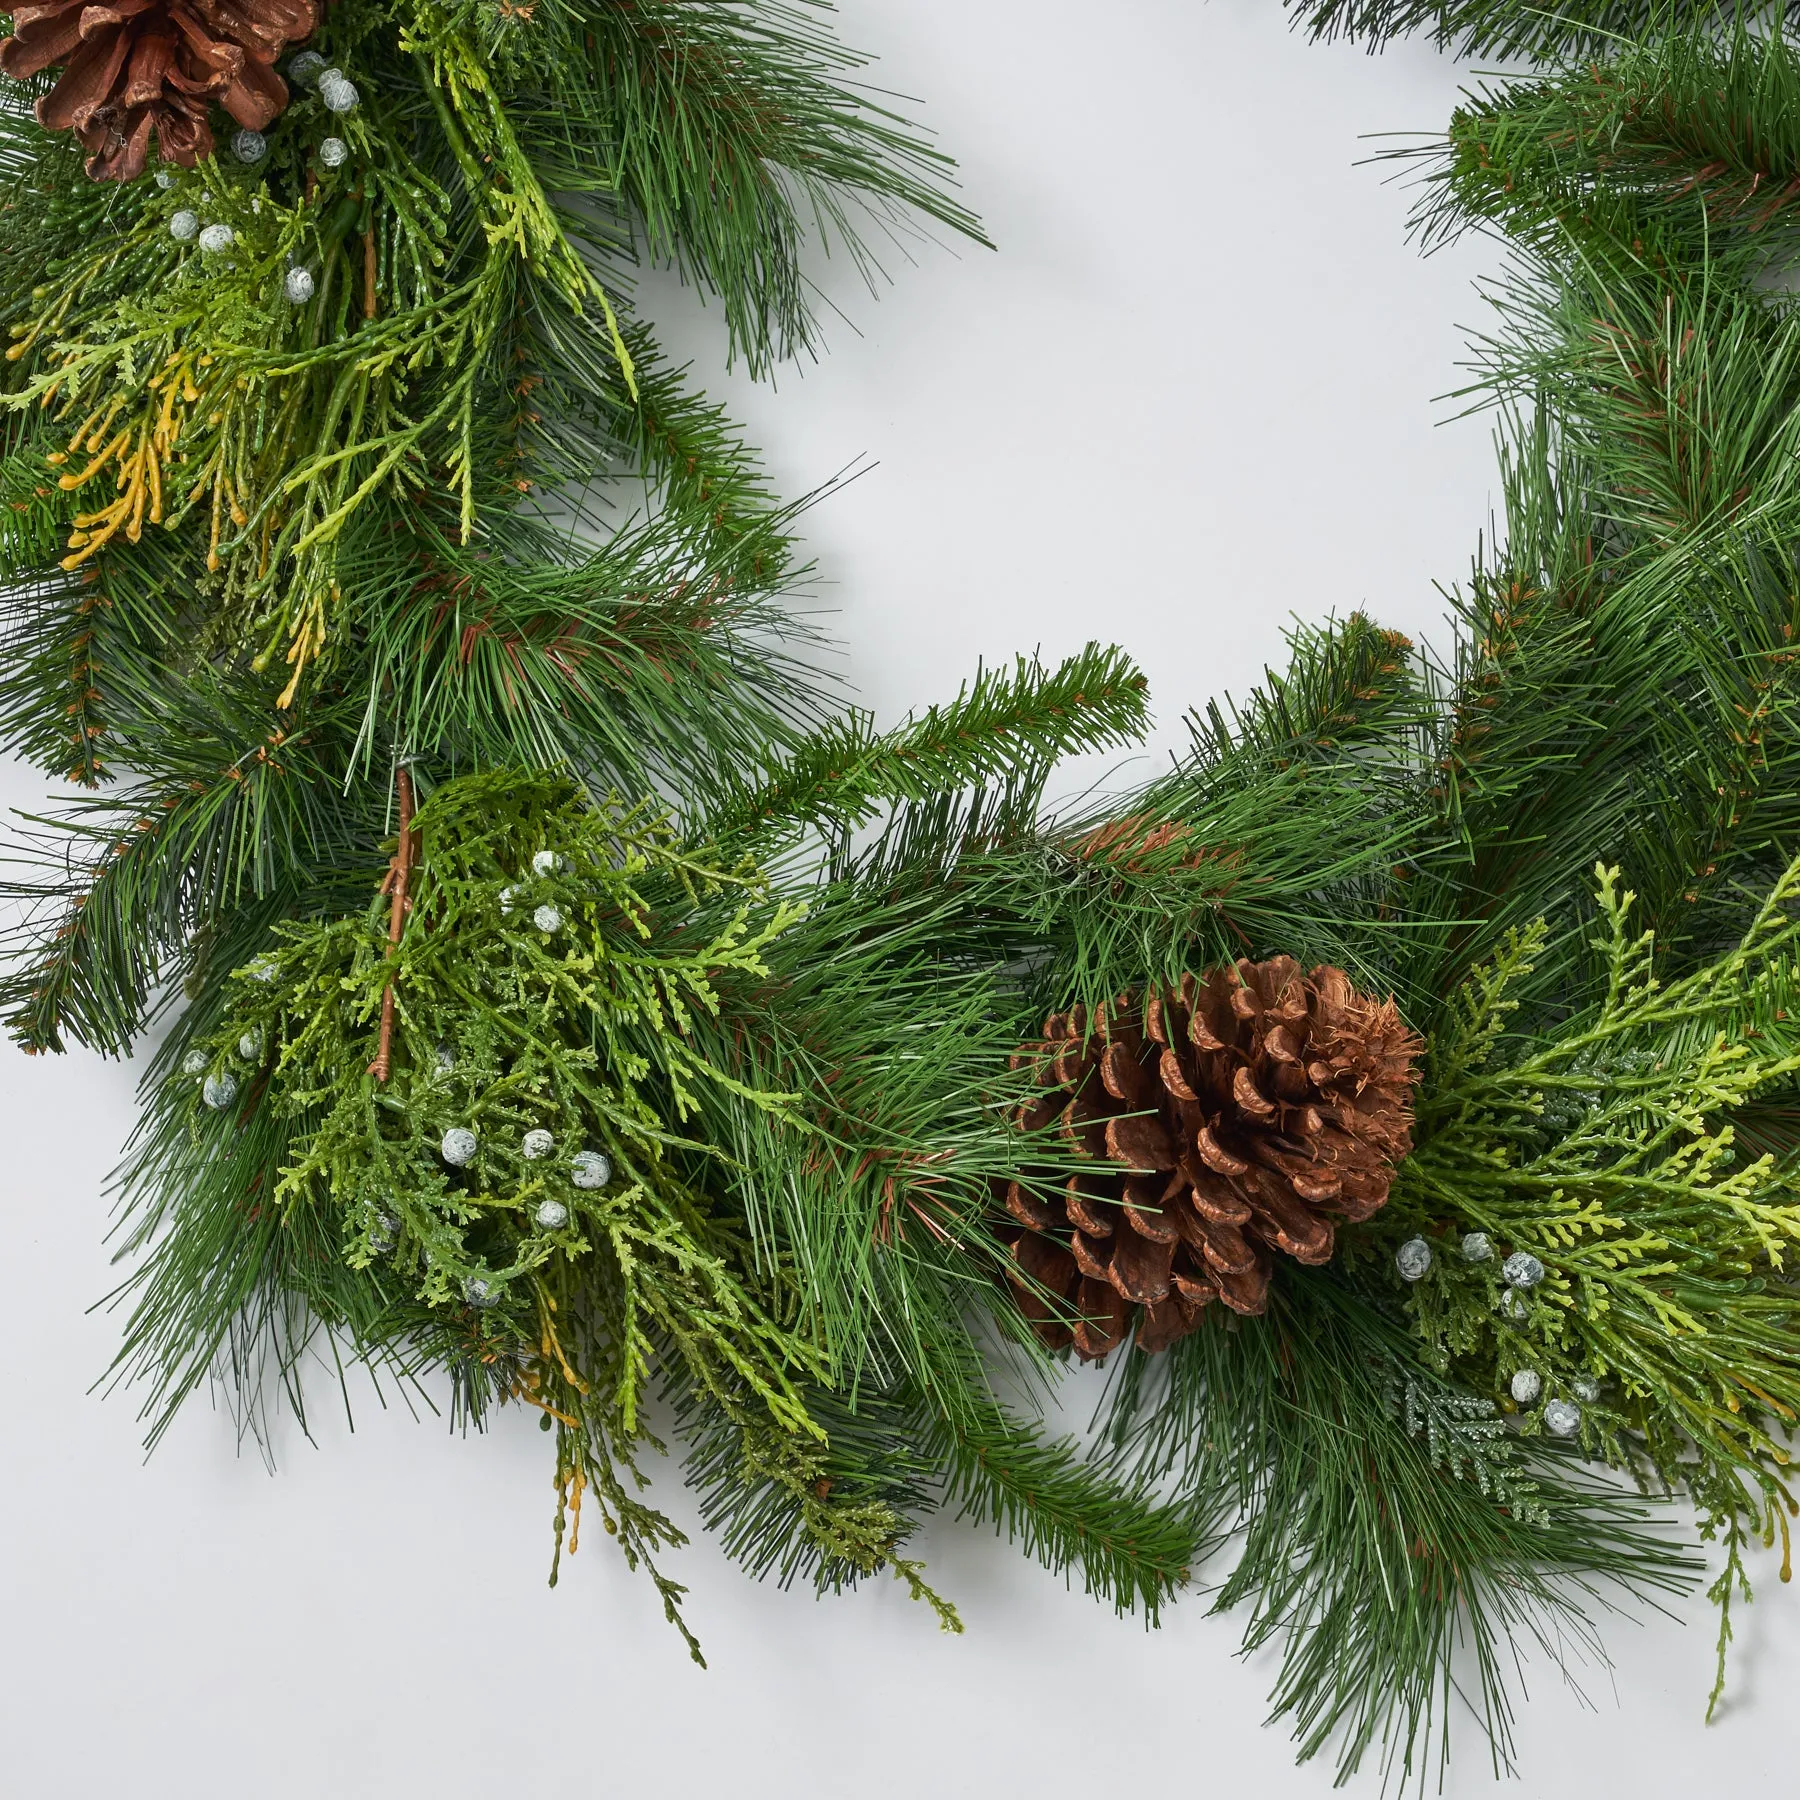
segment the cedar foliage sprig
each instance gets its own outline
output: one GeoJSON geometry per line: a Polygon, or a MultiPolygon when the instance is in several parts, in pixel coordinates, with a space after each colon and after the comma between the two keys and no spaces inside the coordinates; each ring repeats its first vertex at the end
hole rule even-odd
{"type": "MultiPolygon", "coordinates": [[[[1514,1035],[1514,989],[1548,947],[1542,928],[1516,934],[1497,960],[1475,971],[1435,1044],[1416,1150],[1402,1170],[1379,1239],[1423,1230],[1439,1253],[1408,1303],[1438,1365],[1509,1403],[1508,1381],[1522,1367],[1541,1376],[1546,1400],[1589,1394],[1578,1430],[1589,1452],[1690,1493],[1703,1509],[1705,1534],[1726,1537],[1728,1566],[1716,1589],[1727,1637],[1732,1583],[1743,1582],[1742,1545],[1751,1533],[1783,1541],[1782,1579],[1790,1574],[1787,1433],[1800,1413],[1800,1351],[1791,1263],[1800,1232],[1790,1161],[1772,1151],[1743,1158],[1731,1118],[1762,1095],[1790,1090],[1800,1067],[1800,1037],[1793,1028],[1800,867],[1791,866],[1769,894],[1742,942],[1718,961],[1675,981],[1656,975],[1654,936],[1632,929],[1632,896],[1609,868],[1598,870],[1597,1001],[1546,1033],[1514,1035]],[[1498,1276],[1501,1255],[1536,1257],[1542,1281],[1509,1287],[1498,1276]],[[1479,1232],[1492,1253],[1470,1262],[1456,1248],[1465,1232],[1479,1232]],[[1590,1404],[1601,1383],[1617,1386],[1603,1407],[1590,1404]]],[[[1526,1433],[1542,1431],[1543,1413],[1523,1416],[1526,1433]]]]}
{"type": "Polygon", "coordinates": [[[353,520],[408,531],[415,513],[465,547],[522,504],[576,490],[610,464],[633,464],[724,547],[766,522],[768,499],[724,422],[681,390],[623,299],[635,260],[674,261],[722,301],[732,342],[758,370],[813,343],[816,327],[798,261],[809,227],[874,273],[867,221],[890,233],[912,214],[979,239],[976,221],[946,193],[949,164],[903,118],[844,81],[858,66],[805,7],[419,4],[412,0],[344,0],[321,25],[315,48],[356,78],[363,101],[346,122],[298,87],[253,170],[222,158],[173,182],[96,190],[73,151],[9,109],[0,117],[0,165],[11,185],[0,312],[12,339],[1,397],[11,447],[50,475],[71,570],[166,529],[205,570],[206,644],[281,674],[279,704],[291,703],[327,648],[356,628],[362,603],[338,552],[353,520]],[[169,235],[184,212],[232,231],[229,248],[210,254],[169,235]],[[348,140],[350,158],[332,168],[316,154],[327,131],[348,140]],[[283,290],[289,269],[305,270],[312,290],[297,302],[283,290]]]}
{"type": "MultiPolygon", "coordinates": [[[[705,1153],[680,1131],[702,1085],[721,1085],[740,1104],[787,1114],[794,1097],[750,1088],[693,1048],[694,1015],[718,1010],[720,983],[767,974],[763,952],[799,915],[778,901],[750,919],[761,889],[753,873],[688,853],[643,809],[592,808],[559,781],[488,775],[446,787],[410,822],[418,849],[405,930],[390,944],[385,893],[366,917],[280,929],[276,946],[238,972],[234,1004],[179,1065],[199,1154],[230,1161],[243,1126],[237,1099],[287,1125],[286,1158],[253,1205],[340,1219],[342,1259],[352,1272],[382,1263],[383,1283],[466,1339],[464,1356],[508,1365],[515,1394],[555,1423],[563,1506],[577,1515],[587,1487],[629,1556],[647,1561],[676,1622],[678,1591],[657,1571],[652,1552],[674,1541],[663,1521],[629,1496],[650,1370],[669,1354],[744,1429],[820,1438],[796,1383],[820,1366],[790,1291],[769,1258],[753,1274],[742,1241],[682,1160],[705,1153]],[[472,1147],[451,1153],[456,1132],[473,1133],[472,1147]],[[393,991],[391,1039],[382,1014],[393,991]]],[[[823,1508],[806,1525],[838,1553],[849,1529],[842,1508],[823,1508]]],[[[806,1461],[804,1449],[769,1448],[768,1465],[806,1461]]],[[[864,1542],[865,1556],[882,1561],[890,1530],[864,1542]]]]}

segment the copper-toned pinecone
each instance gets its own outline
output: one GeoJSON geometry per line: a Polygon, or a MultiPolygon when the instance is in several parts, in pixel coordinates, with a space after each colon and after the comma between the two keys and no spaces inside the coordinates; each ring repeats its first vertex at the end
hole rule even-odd
{"type": "Polygon", "coordinates": [[[1146,1351],[1159,1351],[1197,1326],[1202,1309],[1216,1297],[1241,1314],[1263,1311],[1276,1250],[1313,1265],[1331,1259],[1337,1223],[1370,1218],[1387,1200],[1394,1164],[1411,1149],[1410,1106],[1420,1046],[1393,1006],[1358,993],[1343,970],[1323,965],[1306,975],[1290,957],[1184,976],[1179,994],[1125,995],[1088,1017],[1082,1007],[1047,1019],[1043,1038],[1014,1057],[1048,1090],[1022,1109],[1017,1122],[1028,1130],[1058,1125],[1070,1151],[1094,1162],[1077,1174],[1008,1185],[1003,1201],[1016,1226],[1014,1286],[1026,1314],[1045,1341],[1096,1358],[1122,1343],[1140,1306],[1135,1341],[1146,1351]]]}
{"type": "Polygon", "coordinates": [[[217,103],[241,126],[261,130],[285,108],[289,92],[272,65],[285,46],[308,36],[318,26],[320,0],[112,0],[107,4],[52,0],[39,4],[0,0],[0,11],[13,17],[14,35],[0,44],[0,70],[21,80],[63,64],[54,88],[37,103],[37,119],[47,130],[71,130],[89,152],[87,173],[97,179],[132,180],[142,173],[153,133],[163,160],[191,168],[213,150],[208,110],[217,103]]]}

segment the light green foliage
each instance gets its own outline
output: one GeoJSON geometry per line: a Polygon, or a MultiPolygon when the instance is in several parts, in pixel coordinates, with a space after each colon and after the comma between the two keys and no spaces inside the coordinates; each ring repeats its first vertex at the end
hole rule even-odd
{"type": "Polygon", "coordinates": [[[1418,1140],[1382,1222],[1382,1239],[1431,1230],[1439,1254],[1413,1302],[1432,1342],[1446,1354],[1469,1358],[1497,1391],[1515,1366],[1619,1377],[1628,1403],[1644,1399],[1660,1465],[1672,1472],[1681,1432],[1711,1441],[1748,1466],[1776,1456],[1766,1414],[1788,1417],[1800,1400],[1800,1375],[1780,1280],[1800,1231],[1788,1170],[1774,1155],[1739,1157],[1731,1114],[1800,1072],[1800,1045],[1787,1025],[1800,929],[1787,914],[1800,879],[1792,868],[1737,951],[1669,984],[1652,972],[1652,939],[1631,932],[1628,896],[1604,868],[1599,893],[1605,992],[1597,1007],[1522,1040],[1508,1038],[1511,991],[1543,949],[1542,932],[1516,938],[1503,958],[1475,973],[1434,1053],[1418,1118],[1418,1140]],[[1753,1293],[1769,1298],[1768,1333],[1731,1329],[1722,1345],[1707,1344],[1718,1311],[1753,1293]],[[1544,1259],[1545,1280],[1502,1306],[1498,1258],[1520,1248],[1544,1259]],[[1455,1249],[1462,1230],[1490,1233],[1497,1255],[1471,1265],[1455,1249]]]}
{"type": "Polygon", "coordinates": [[[401,1237],[396,1255],[418,1270],[422,1300],[461,1303],[464,1284],[479,1274],[504,1289],[559,1254],[575,1259],[608,1241],[621,1265],[670,1250],[656,1232],[640,1237],[633,1218],[684,1205],[666,1176],[667,1152],[704,1082],[723,1082],[739,1098],[782,1111],[789,1098],[747,1089],[692,1048],[694,1013],[718,1011],[717,980],[767,972],[761,953],[796,915],[778,902],[753,930],[742,900],[716,926],[669,932],[665,909],[689,911],[758,883],[682,853],[648,810],[591,809],[564,783],[498,774],[466,780],[426,807],[415,824],[420,849],[407,926],[391,959],[384,896],[360,919],[281,928],[279,947],[237,974],[235,1002],[219,1028],[219,1067],[231,1068],[240,1039],[273,1046],[273,1100],[285,1113],[322,1119],[277,1192],[277,1200],[316,1184],[345,1208],[353,1260],[371,1257],[371,1234],[401,1237]],[[586,1149],[609,1156],[614,1178],[598,1199],[570,1186],[569,1158],[586,1149]],[[373,1061],[385,993],[394,992],[393,1074],[387,1083],[351,1079],[373,1061]],[[446,1170],[438,1150],[445,1131],[471,1129],[481,1146],[461,1179],[446,1170]],[[559,1147],[537,1167],[518,1148],[530,1130],[549,1130],[559,1147]],[[546,1233],[528,1222],[544,1200],[567,1205],[569,1225],[546,1233]],[[534,859],[555,859],[554,872],[534,873],[534,859]]]}
{"type": "MultiPolygon", "coordinates": [[[[1800,1414],[1800,1340],[1793,1266],[1800,1226],[1789,1155],[1743,1155],[1732,1117],[1767,1095],[1789,1091],[1800,1068],[1800,1030],[1795,1029],[1800,865],[1789,866],[1735,949],[1676,980],[1658,976],[1653,936],[1637,931],[1616,870],[1599,869],[1594,1002],[1522,1031],[1515,994],[1549,945],[1543,928],[1515,934],[1497,958],[1473,972],[1436,1043],[1419,1111],[1419,1145],[1403,1167],[1377,1240],[1385,1247],[1423,1231],[1437,1254],[1407,1303],[1437,1366],[1516,1409],[1508,1385],[1519,1369],[1539,1374],[1545,1403],[1587,1391],[1579,1438],[1590,1452],[1693,1495],[1732,1544],[1725,1599],[1746,1528],[1788,1534],[1787,1432],[1800,1414]],[[1539,1258],[1546,1273],[1537,1285],[1508,1286],[1500,1259],[1519,1251],[1539,1258]],[[1487,1234],[1493,1254],[1473,1263],[1459,1253],[1462,1233],[1487,1234]]],[[[1542,1431],[1544,1414],[1533,1400],[1517,1420],[1528,1435],[1542,1431]]]]}
{"type": "Polygon", "coordinates": [[[800,1384],[823,1367],[776,1257],[748,1259],[746,1238],[716,1206],[717,1152],[683,1132],[705,1088],[803,1131],[793,1096],[751,1088],[697,1047],[697,1020],[719,1016],[722,990],[768,977],[767,949],[800,919],[801,909],[771,897],[753,870],[682,850],[654,811],[593,805],[557,778],[494,774],[453,784],[420,811],[409,921],[391,957],[383,898],[363,917],[280,929],[277,944],[237,971],[232,1002],[206,1041],[169,1078],[203,1159],[239,1158],[246,1131],[274,1131],[286,1154],[254,1177],[276,1219],[334,1219],[344,1269],[406,1295],[414,1335],[430,1320],[501,1383],[496,1395],[540,1406],[558,1434],[559,1535],[588,1490],[630,1559],[648,1564],[677,1625],[680,1590],[653,1561],[680,1533],[631,1494],[648,1381],[673,1374],[742,1444],[734,1485],[771,1483],[799,1507],[798,1529],[817,1554],[863,1575],[888,1565],[953,1626],[954,1615],[895,1548],[907,1526],[886,1502],[829,1495],[826,1432],[810,1417],[800,1384]],[[373,1073],[388,989],[394,994],[390,1078],[373,1073]],[[474,1134],[466,1160],[445,1156],[446,1133],[474,1134]],[[608,1161],[604,1185],[581,1179],[584,1156],[608,1161]],[[220,1079],[236,1084],[230,1105],[209,1105],[220,1079]]]}
{"type": "Polygon", "coordinates": [[[812,344],[814,328],[798,261],[810,228],[874,272],[858,215],[892,232],[912,213],[978,238],[976,221],[944,192],[950,164],[898,116],[844,82],[860,60],[835,46],[811,7],[409,0],[340,0],[309,45],[354,79],[362,101],[350,115],[328,113],[318,93],[297,86],[254,168],[221,153],[165,190],[149,180],[96,187],[70,143],[48,138],[10,108],[0,115],[0,172],[8,183],[0,313],[11,340],[0,399],[8,447],[56,502],[69,570],[132,560],[148,533],[179,539],[208,650],[274,673],[270,697],[289,707],[328,658],[353,657],[367,602],[351,528],[380,534],[392,566],[414,532],[477,546],[520,511],[561,518],[596,476],[621,463],[646,476],[693,535],[775,574],[786,553],[758,530],[773,509],[742,444],[670,375],[627,297],[636,260],[673,261],[723,300],[731,341],[759,370],[812,344]],[[177,213],[232,232],[229,248],[210,252],[169,233],[177,213]],[[349,145],[335,168],[318,155],[327,134],[349,145]],[[283,289],[290,269],[312,277],[299,302],[283,289]]]}

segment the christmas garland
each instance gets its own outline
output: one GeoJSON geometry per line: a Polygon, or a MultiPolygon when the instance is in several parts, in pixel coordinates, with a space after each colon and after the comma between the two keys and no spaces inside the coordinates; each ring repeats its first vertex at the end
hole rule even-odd
{"type": "Polygon", "coordinates": [[[1359,617],[1295,635],[1289,667],[1229,713],[1208,707],[1170,774],[1071,815],[1042,799],[1060,759],[1142,733],[1146,684],[1117,650],[991,671],[889,733],[834,703],[794,611],[796,525],[727,421],[667,367],[631,297],[634,266],[671,262],[721,305],[733,350],[760,372],[814,341],[799,251],[815,231],[875,275],[881,240],[928,224],[981,238],[940,153],[866,88],[811,6],[660,0],[147,0],[137,7],[15,6],[0,121],[0,307],[11,335],[0,390],[0,738],[83,791],[58,815],[24,823],[0,1009],[28,1053],[79,1042],[118,1055],[165,1017],[124,1179],[135,1259],[119,1373],[142,1383],[153,1442],[196,1386],[222,1373],[254,1431],[322,1342],[401,1382],[449,1382],[459,1421],[526,1404],[551,1438],[557,1557],[596,1515],[698,1654],[667,1559],[682,1533],[642,1497],[644,1455],[672,1430],[709,1524],[750,1572],[835,1590],[885,1571],[960,1630],[907,1543],[923,1517],[952,1507],[1149,1619],[1234,1545],[1216,1601],[1285,1653],[1274,1702],[1309,1754],[1415,1768],[1442,1734],[1460,1640],[1497,1760],[1511,1758],[1508,1648],[1588,1642],[1604,1595],[1682,1590],[1702,1565],[1664,1530],[1666,1497],[1686,1496],[1722,1547],[1720,1667],[1758,1538],[1789,1557],[1788,1429],[1800,1408],[1800,691],[1796,676],[1800,318],[1782,281],[1800,246],[1800,64],[1784,35],[1631,7],[1307,7],[1318,33],[1405,31],[1545,58],[1548,72],[1476,90],[1420,162],[1422,239],[1493,230],[1512,247],[1470,393],[1498,416],[1507,522],[1457,593],[1453,647],[1438,658],[1359,617]],[[1111,1370],[1097,1441],[1054,1438],[1028,1400],[1070,1355],[1111,1370]],[[653,504],[624,522],[609,510],[627,480],[653,504]]]}

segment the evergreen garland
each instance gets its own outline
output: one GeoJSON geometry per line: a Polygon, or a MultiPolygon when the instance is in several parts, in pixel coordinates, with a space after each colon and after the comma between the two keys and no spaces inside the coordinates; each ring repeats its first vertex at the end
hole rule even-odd
{"type": "Polygon", "coordinates": [[[0,308],[11,335],[0,391],[0,741],[83,791],[59,814],[22,823],[0,1007],[24,1050],[126,1049],[169,1010],[122,1178],[130,1219],[120,1377],[140,1384],[152,1441],[208,1374],[224,1373],[253,1431],[321,1343],[402,1382],[449,1381],[460,1420],[527,1404],[550,1435],[556,1558],[596,1512],[698,1656],[665,1555],[682,1536],[640,1493],[659,1415],[679,1439],[708,1525],[749,1572],[836,1591],[884,1571],[960,1630],[907,1544],[923,1517],[950,1507],[1151,1620],[1229,1540],[1237,1554],[1214,1598],[1285,1655],[1274,1699],[1306,1754],[1422,1772],[1461,1690],[1511,1764],[1511,1645],[1593,1646],[1597,1604],[1691,1586],[1701,1563],[1662,1528],[1677,1493],[1722,1542],[1720,1671],[1753,1540],[1789,1542],[1789,1431],[1798,1410],[1800,887],[1793,262],[1800,68],[1787,37],[1698,9],[1309,6],[1312,29],[1583,59],[1475,89],[1421,167],[1420,239],[1487,229],[1511,247],[1466,398],[1496,410],[1507,518],[1458,591],[1449,652],[1435,656],[1357,615],[1294,635],[1289,666],[1236,706],[1196,712],[1187,753],[1140,790],[1058,815],[1042,799],[1059,759],[1141,734],[1146,683],[1117,650],[975,672],[958,697],[886,731],[836,704],[793,609],[798,528],[728,421],[668,369],[630,295],[638,262],[672,264],[719,302],[731,348],[758,374],[816,342],[799,252],[818,236],[876,277],[881,236],[931,227],[982,237],[939,150],[866,88],[812,5],[338,0],[287,70],[289,102],[257,140],[129,181],[92,181],[73,139],[25,116],[54,70],[0,106],[0,308]],[[1096,1444],[1083,1450],[995,1396],[1053,1380],[1017,1220],[1117,1164],[1079,1098],[1049,1123],[1028,1109],[1046,1014],[1140,1027],[1187,981],[1262,957],[1324,967],[1395,1003],[1427,1054],[1390,1198],[1319,1264],[1277,1260],[1261,1314],[1211,1304],[1169,1349],[1115,1351],[1096,1444]]]}

